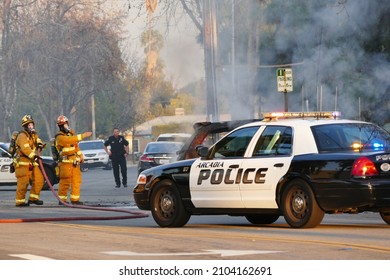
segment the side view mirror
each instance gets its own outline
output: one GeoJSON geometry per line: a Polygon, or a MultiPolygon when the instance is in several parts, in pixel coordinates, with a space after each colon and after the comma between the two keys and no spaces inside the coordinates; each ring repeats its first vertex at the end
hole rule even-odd
{"type": "Polygon", "coordinates": [[[204,146],[197,146],[195,149],[198,155],[203,158],[207,157],[209,152],[209,148],[204,146]]]}

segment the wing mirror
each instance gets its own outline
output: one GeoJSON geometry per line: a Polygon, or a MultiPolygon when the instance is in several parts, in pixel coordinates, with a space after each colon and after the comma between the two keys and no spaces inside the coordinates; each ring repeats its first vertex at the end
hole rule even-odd
{"type": "Polygon", "coordinates": [[[209,152],[209,148],[204,146],[197,146],[195,149],[197,153],[200,157],[204,158],[208,157],[209,152]]]}

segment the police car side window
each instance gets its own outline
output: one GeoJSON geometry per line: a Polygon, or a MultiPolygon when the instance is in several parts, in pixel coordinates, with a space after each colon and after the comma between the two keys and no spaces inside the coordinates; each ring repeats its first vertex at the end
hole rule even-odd
{"type": "Polygon", "coordinates": [[[243,157],[244,154],[249,143],[259,128],[259,126],[252,127],[248,127],[237,130],[226,137],[220,140],[216,145],[212,153],[212,158],[226,158],[243,157]]]}
{"type": "Polygon", "coordinates": [[[256,144],[254,151],[253,156],[259,156],[280,155],[290,155],[292,150],[292,128],[283,126],[267,126],[264,130],[256,144]]]}
{"type": "Polygon", "coordinates": [[[0,149],[1,155],[1,157],[9,157],[7,153],[2,149],[0,149]]]}

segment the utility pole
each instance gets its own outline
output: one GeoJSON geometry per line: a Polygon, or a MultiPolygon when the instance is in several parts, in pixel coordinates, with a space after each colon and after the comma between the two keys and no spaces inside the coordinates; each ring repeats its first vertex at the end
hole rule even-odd
{"type": "Polygon", "coordinates": [[[203,0],[203,23],[204,47],[205,67],[207,98],[207,116],[210,121],[219,121],[219,114],[217,94],[216,83],[216,61],[217,39],[217,32],[215,8],[215,0],[203,0]]]}

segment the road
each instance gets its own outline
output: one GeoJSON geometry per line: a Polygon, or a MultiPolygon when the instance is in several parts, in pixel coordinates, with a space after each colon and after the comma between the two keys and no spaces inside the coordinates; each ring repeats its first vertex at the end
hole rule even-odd
{"type": "MultiPolygon", "coordinates": [[[[184,228],[159,228],[150,215],[145,218],[131,218],[111,220],[92,220],[25,222],[21,219],[60,218],[79,217],[99,217],[128,216],[130,214],[70,208],[58,205],[58,201],[50,191],[42,191],[41,198],[45,202],[44,206],[31,206],[27,208],[14,208],[15,186],[0,186],[0,209],[1,229],[0,260],[34,259],[81,260],[176,260],[334,260],[390,260],[390,249],[389,226],[384,223],[377,213],[364,213],[356,215],[326,215],[322,224],[314,229],[291,229],[281,217],[275,224],[267,226],[256,226],[249,224],[244,217],[213,216],[194,216],[184,228]],[[5,223],[8,219],[14,219],[15,223],[5,223]]],[[[135,213],[150,214],[136,209],[132,196],[132,187],[137,179],[135,166],[128,166],[129,188],[115,189],[112,171],[96,169],[83,173],[82,199],[86,204],[105,208],[124,209],[135,213]]]]}

